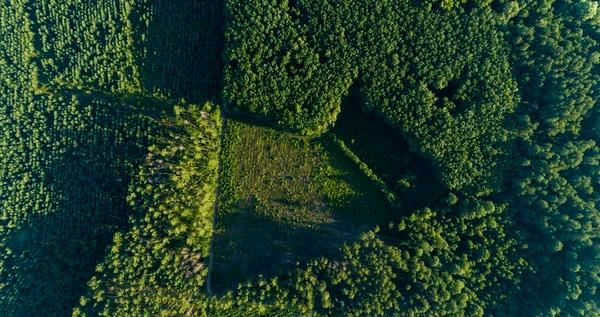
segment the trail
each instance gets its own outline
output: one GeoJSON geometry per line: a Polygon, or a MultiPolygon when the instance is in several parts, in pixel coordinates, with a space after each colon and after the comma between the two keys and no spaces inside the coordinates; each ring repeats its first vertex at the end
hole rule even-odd
{"type": "Polygon", "coordinates": [[[213,206],[213,213],[212,232],[209,250],[209,256],[208,271],[206,281],[206,290],[207,294],[212,295],[211,284],[211,277],[213,269],[214,253],[215,227],[217,223],[217,217],[220,188],[219,187],[220,182],[219,180],[222,173],[222,155],[224,136],[225,129],[227,120],[226,117],[225,107],[224,103],[221,107],[221,117],[222,123],[220,129],[220,145],[218,165],[218,171],[217,184],[215,187],[215,202],[213,206]]]}

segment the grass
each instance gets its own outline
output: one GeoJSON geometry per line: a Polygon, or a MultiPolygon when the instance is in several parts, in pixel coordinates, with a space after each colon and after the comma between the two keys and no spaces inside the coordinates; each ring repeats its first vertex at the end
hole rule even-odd
{"type": "Polygon", "coordinates": [[[332,130],[320,138],[312,139],[258,125],[250,119],[229,120],[225,132],[222,153],[223,172],[220,177],[220,194],[215,237],[212,288],[218,292],[230,289],[243,282],[260,276],[271,277],[281,274],[315,257],[335,257],[341,245],[354,239],[363,231],[398,218],[401,213],[410,213],[434,202],[444,195],[446,189],[439,183],[435,164],[413,150],[403,136],[376,117],[361,110],[360,89],[355,87],[344,101],[343,110],[332,130]]]}
{"type": "Polygon", "coordinates": [[[223,148],[223,171],[220,181],[220,197],[214,251],[213,289],[223,290],[259,275],[272,276],[282,273],[312,258],[323,256],[335,257],[341,244],[356,238],[359,233],[390,220],[393,216],[384,196],[356,166],[327,137],[319,139],[307,139],[283,132],[232,120],[228,120],[223,148]]]}

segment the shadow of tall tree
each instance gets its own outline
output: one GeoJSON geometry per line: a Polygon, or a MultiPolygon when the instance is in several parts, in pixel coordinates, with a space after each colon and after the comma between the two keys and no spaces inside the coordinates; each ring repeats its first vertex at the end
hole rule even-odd
{"type": "MultiPolygon", "coordinates": [[[[337,219],[331,223],[320,224],[316,227],[307,227],[296,225],[268,216],[259,210],[260,206],[252,205],[249,209],[230,215],[226,215],[218,220],[220,224],[227,224],[226,228],[215,233],[214,261],[212,287],[217,292],[235,289],[238,284],[261,276],[269,278],[288,273],[296,267],[301,267],[311,259],[322,257],[334,259],[341,255],[340,249],[342,245],[356,240],[361,232],[368,231],[380,223],[375,219],[370,219],[366,216],[353,218],[353,214],[342,215],[342,210],[337,211],[337,219]]],[[[349,205],[362,203],[357,201],[349,201],[349,205]]]]}
{"type": "Polygon", "coordinates": [[[221,54],[223,43],[223,1],[197,0],[193,1],[181,0],[157,0],[149,2],[149,6],[142,10],[152,13],[147,31],[147,37],[143,45],[146,52],[146,57],[142,64],[143,85],[146,90],[166,95],[175,98],[184,98],[188,101],[197,103],[207,100],[219,102],[217,99],[220,94],[220,81],[222,70],[222,63],[221,54]]]}
{"type": "Polygon", "coordinates": [[[331,132],[339,138],[348,146],[350,150],[372,169],[375,174],[381,178],[397,197],[401,207],[406,212],[411,212],[430,205],[443,195],[447,190],[440,180],[440,171],[431,159],[416,150],[417,146],[411,145],[405,137],[385,121],[374,114],[363,111],[365,101],[360,80],[350,88],[349,95],[344,98],[342,110],[331,132]]]}
{"type": "MultiPolygon", "coordinates": [[[[22,137],[19,144],[10,144],[7,150],[23,148],[23,162],[17,162],[18,166],[5,166],[6,169],[19,169],[30,181],[2,196],[3,216],[13,218],[10,226],[4,226],[0,232],[0,242],[5,249],[0,257],[0,299],[0,315],[9,316],[43,315],[48,316],[67,316],[77,302],[95,266],[103,256],[114,233],[123,228],[131,212],[126,203],[126,194],[133,168],[143,161],[150,139],[159,132],[155,124],[135,107],[95,97],[69,95],[61,92],[60,96],[41,96],[32,103],[32,120],[28,126],[19,127],[22,137]],[[9,204],[26,199],[25,205],[9,204]]],[[[13,175],[15,184],[20,182],[19,175],[13,175]]]]}
{"type": "MultiPolygon", "coordinates": [[[[237,155],[252,157],[249,161],[243,158],[233,169],[250,168],[246,170],[226,170],[224,175],[232,175],[238,181],[232,184],[237,192],[234,200],[222,196],[216,227],[214,248],[214,263],[211,282],[211,288],[218,292],[235,289],[238,284],[262,276],[267,278],[285,274],[315,258],[326,257],[334,259],[340,255],[341,246],[357,239],[361,233],[369,230],[378,225],[386,224],[394,218],[394,211],[387,203],[384,196],[354,164],[328,138],[311,141],[296,139],[302,144],[303,140],[312,144],[300,145],[293,150],[284,146],[274,151],[278,145],[294,141],[269,129],[266,133],[267,139],[251,137],[240,142],[251,142],[255,150],[245,148],[237,149],[237,155]],[[313,158],[315,148],[319,148],[317,159],[313,158]],[[332,193],[315,192],[316,187],[332,193]],[[312,172],[304,170],[308,165],[312,172]],[[299,150],[306,155],[298,155],[299,150]],[[283,139],[274,141],[277,136],[283,139]],[[288,189],[279,190],[280,186],[288,189]],[[248,166],[248,162],[256,163],[248,166]],[[275,173],[269,171],[277,169],[275,173]]],[[[234,132],[250,135],[251,131],[243,130],[234,132]]],[[[232,168],[225,164],[224,169],[232,168]]]]}
{"type": "MultiPolygon", "coordinates": [[[[2,166],[1,184],[9,189],[1,188],[0,197],[0,234],[0,316],[68,316],[77,303],[97,265],[104,257],[115,232],[126,230],[131,211],[126,202],[126,195],[131,178],[145,157],[148,146],[159,133],[158,128],[147,116],[157,117],[163,108],[160,100],[137,95],[117,96],[67,89],[62,91],[45,92],[32,103],[25,97],[13,105],[2,100],[2,121],[14,124],[1,131],[19,131],[19,137],[4,138],[0,148],[16,158],[12,166],[2,166]],[[16,113],[25,108],[25,115],[16,113]]],[[[147,0],[138,2],[140,10],[129,16],[138,36],[134,46],[142,71],[142,83],[144,89],[172,99],[184,98],[193,102],[202,102],[206,99],[215,100],[219,94],[221,67],[222,25],[222,1],[147,0]],[[141,14],[150,15],[149,25],[141,25],[141,14]]]]}

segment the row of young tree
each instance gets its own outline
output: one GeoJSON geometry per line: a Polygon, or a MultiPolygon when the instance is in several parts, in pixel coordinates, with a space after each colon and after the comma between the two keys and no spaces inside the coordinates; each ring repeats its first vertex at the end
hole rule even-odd
{"type": "MultiPolygon", "coordinates": [[[[30,84],[41,93],[50,89],[70,89],[124,95],[140,94],[166,99],[184,98],[195,101],[210,99],[217,89],[221,67],[218,48],[221,44],[221,7],[217,4],[193,3],[183,1],[117,0],[89,1],[67,0],[46,0],[30,2],[21,1],[9,6],[22,9],[6,21],[20,19],[30,31],[22,41],[32,48],[23,54],[32,59],[30,71],[35,72],[35,81],[30,84]],[[189,28],[189,24],[200,22],[203,27],[189,28]]],[[[26,65],[21,61],[13,61],[13,65],[26,65]]]]}
{"type": "MultiPolygon", "coordinates": [[[[0,316],[23,316],[29,314],[51,316],[63,316],[69,314],[83,292],[96,264],[102,257],[115,232],[127,224],[127,217],[131,210],[125,198],[131,177],[142,162],[148,146],[163,130],[151,118],[161,109],[152,109],[159,101],[147,98],[139,98],[141,61],[145,57],[138,40],[147,29],[146,23],[131,20],[139,16],[133,13],[147,1],[18,1],[2,1],[0,8],[0,316]]],[[[151,11],[142,18],[151,19],[151,11]]]]}

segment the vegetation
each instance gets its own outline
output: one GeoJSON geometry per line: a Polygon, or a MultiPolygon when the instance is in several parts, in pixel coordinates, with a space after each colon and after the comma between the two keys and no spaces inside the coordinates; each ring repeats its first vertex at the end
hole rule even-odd
{"type": "Polygon", "coordinates": [[[530,2],[519,13],[510,29],[513,49],[512,59],[517,75],[523,102],[514,120],[518,139],[516,143],[517,153],[513,159],[516,164],[512,172],[514,181],[509,190],[515,220],[527,235],[524,243],[529,247],[525,252],[533,268],[525,281],[522,296],[533,299],[522,303],[532,314],[581,316],[600,314],[600,304],[597,299],[600,285],[600,257],[598,225],[600,224],[599,166],[598,104],[598,84],[600,80],[598,69],[597,35],[600,16],[596,5],[586,2],[530,2]]]}
{"type": "Polygon", "coordinates": [[[351,1],[340,5],[330,1],[306,0],[273,4],[269,0],[251,4],[241,1],[227,1],[227,8],[230,19],[226,33],[227,44],[224,95],[241,111],[268,117],[281,126],[310,135],[320,134],[335,122],[342,99],[348,92],[351,84],[362,80],[361,90],[365,96],[365,108],[376,113],[402,133],[415,148],[438,163],[443,182],[450,188],[476,194],[484,194],[496,189],[501,179],[497,171],[498,163],[507,157],[505,146],[509,136],[503,125],[504,116],[514,110],[517,102],[516,85],[512,78],[506,50],[498,24],[499,16],[489,8],[457,9],[452,11],[434,10],[425,5],[416,7],[411,1],[351,1]]]}
{"type": "Polygon", "coordinates": [[[115,234],[108,254],[102,263],[95,268],[96,275],[90,279],[88,293],[79,300],[80,306],[73,311],[73,316],[125,316],[185,314],[201,294],[197,291],[203,286],[207,270],[207,260],[209,253],[212,230],[213,205],[216,199],[214,188],[217,180],[220,121],[219,109],[215,105],[208,103],[201,107],[193,105],[181,105],[175,108],[175,118],[162,122],[169,130],[168,136],[150,147],[146,160],[131,186],[127,197],[128,203],[135,211],[130,218],[129,230],[115,234]]]}
{"type": "Polygon", "coordinates": [[[220,194],[215,250],[214,279],[216,289],[234,288],[238,282],[261,275],[268,276],[285,271],[318,256],[335,256],[343,243],[358,237],[359,233],[379,223],[389,221],[393,215],[383,197],[369,181],[331,142],[325,139],[311,140],[286,133],[229,119],[224,136],[225,142],[222,152],[223,171],[221,175],[220,194]]]}
{"type": "Polygon", "coordinates": [[[163,111],[171,109],[177,98],[184,97],[195,100],[216,94],[220,63],[214,60],[221,42],[220,7],[213,5],[195,6],[204,10],[174,10],[184,5],[184,1],[155,2],[145,1],[17,1],[0,3],[0,302],[0,316],[40,315],[47,316],[68,316],[83,293],[96,265],[101,262],[115,233],[126,230],[132,209],[127,203],[126,194],[139,165],[143,163],[148,147],[163,137],[164,129],[155,122],[163,111]],[[174,32],[176,24],[163,23],[164,19],[196,20],[198,16],[207,17],[205,30],[188,34],[190,43],[201,40],[206,44],[192,46],[180,39],[157,44],[155,29],[161,28],[163,32],[174,32]],[[177,74],[194,83],[193,89],[178,81],[167,87],[161,81],[177,74]],[[193,63],[185,63],[173,52],[195,58],[193,63]],[[155,71],[157,62],[161,64],[161,72],[152,77],[146,74],[155,71]],[[179,94],[176,86],[189,91],[186,95],[179,94]],[[215,32],[215,36],[207,36],[206,32],[215,32]],[[160,52],[160,59],[153,59],[160,52]]]}
{"type": "MultiPolygon", "coordinates": [[[[598,81],[597,37],[600,14],[595,3],[567,1],[456,2],[362,1],[337,2],[304,0],[278,3],[261,2],[255,6],[232,0],[226,4],[230,19],[228,23],[224,94],[232,103],[231,110],[268,118],[280,126],[309,135],[321,134],[335,124],[334,131],[349,131],[342,115],[336,123],[343,97],[355,94],[363,111],[374,114],[407,139],[410,148],[433,163],[436,176],[452,193],[447,200],[457,201],[463,196],[489,203],[504,211],[500,217],[510,228],[511,241],[515,241],[513,265],[524,264],[522,274],[508,275],[507,281],[496,286],[506,298],[501,305],[479,302],[473,298],[468,301],[482,309],[461,314],[557,315],[582,316],[598,314],[598,223],[598,111],[596,106],[598,81]]],[[[352,145],[352,137],[341,135],[346,148],[353,148],[372,173],[377,184],[384,180],[388,191],[399,177],[385,170],[386,159],[394,163],[393,155],[368,158],[375,151],[352,145]]],[[[415,314],[431,315],[444,305],[438,304],[415,314]]],[[[405,305],[403,314],[410,315],[410,305],[405,305]]],[[[452,206],[448,214],[461,214],[452,206]]],[[[491,247],[481,247],[480,252],[488,252],[491,247]]],[[[393,313],[379,310],[373,315],[393,313]]]]}
{"type": "Polygon", "coordinates": [[[515,285],[524,261],[514,257],[516,241],[510,238],[509,225],[503,215],[505,211],[504,207],[497,208],[490,202],[481,203],[471,200],[462,200],[451,212],[426,209],[403,218],[400,222],[381,231],[377,228],[362,235],[359,241],[343,247],[343,256],[336,260],[326,259],[315,260],[305,268],[282,280],[260,280],[254,284],[244,285],[237,290],[237,301],[246,306],[245,298],[267,298],[270,305],[264,307],[264,315],[286,315],[280,311],[297,311],[306,316],[387,316],[453,315],[482,316],[502,309],[515,285]]]}
{"type": "Polygon", "coordinates": [[[235,0],[213,1],[159,0],[13,0],[0,3],[0,316],[488,316],[600,316],[600,110],[598,106],[600,75],[600,10],[596,2],[584,0],[345,0],[235,0]]]}

